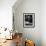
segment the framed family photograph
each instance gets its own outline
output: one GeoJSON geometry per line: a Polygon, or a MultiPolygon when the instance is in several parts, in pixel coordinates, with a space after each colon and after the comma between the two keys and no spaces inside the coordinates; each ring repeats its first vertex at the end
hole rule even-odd
{"type": "Polygon", "coordinates": [[[23,27],[28,28],[34,28],[35,26],[35,13],[23,13],[23,27]]]}

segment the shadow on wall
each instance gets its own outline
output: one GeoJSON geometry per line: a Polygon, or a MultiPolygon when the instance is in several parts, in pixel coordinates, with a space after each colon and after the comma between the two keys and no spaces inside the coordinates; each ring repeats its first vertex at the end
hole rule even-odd
{"type": "Polygon", "coordinates": [[[28,39],[33,40],[36,46],[41,46],[41,38],[38,38],[32,35],[33,34],[28,34],[27,36],[27,32],[25,35],[23,32],[23,36],[24,40],[28,39]]]}

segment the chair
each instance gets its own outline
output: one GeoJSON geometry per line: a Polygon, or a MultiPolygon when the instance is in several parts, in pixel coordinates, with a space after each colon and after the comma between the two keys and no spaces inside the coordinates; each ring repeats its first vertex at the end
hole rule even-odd
{"type": "Polygon", "coordinates": [[[31,40],[26,40],[25,42],[25,46],[35,46],[35,43],[31,40]]]}

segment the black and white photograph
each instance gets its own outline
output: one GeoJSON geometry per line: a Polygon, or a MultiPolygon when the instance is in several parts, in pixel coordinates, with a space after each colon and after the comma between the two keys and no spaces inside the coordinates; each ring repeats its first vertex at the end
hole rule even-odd
{"type": "Polygon", "coordinates": [[[31,27],[31,28],[35,27],[35,13],[24,13],[23,16],[23,26],[26,27],[31,27]]]}

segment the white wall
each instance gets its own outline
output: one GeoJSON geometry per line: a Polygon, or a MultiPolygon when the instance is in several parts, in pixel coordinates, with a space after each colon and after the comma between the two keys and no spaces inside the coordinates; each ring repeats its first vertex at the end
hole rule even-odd
{"type": "MultiPolygon", "coordinates": [[[[15,4],[13,10],[14,14],[15,24],[15,29],[19,31],[17,32],[22,32],[23,33],[23,37],[26,38],[30,39],[35,41],[36,46],[41,46],[41,28],[40,21],[41,17],[40,19],[41,15],[40,13],[41,11],[41,1],[39,0],[23,0],[23,2],[21,2],[16,8],[16,6],[15,4]],[[35,13],[35,27],[33,28],[24,28],[23,25],[23,13],[26,13],[24,12],[29,13],[35,13]]],[[[16,4],[17,4],[17,3],[16,2],[16,4]]]]}
{"type": "Polygon", "coordinates": [[[41,34],[42,42],[42,46],[46,46],[46,0],[42,0],[41,3],[41,34]]]}
{"type": "Polygon", "coordinates": [[[12,7],[16,1],[17,0],[0,0],[0,27],[6,27],[10,29],[12,28],[12,7]]]}

